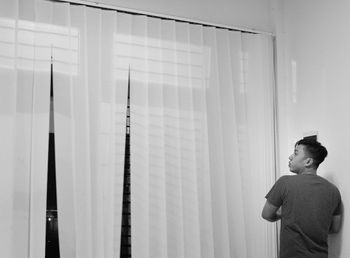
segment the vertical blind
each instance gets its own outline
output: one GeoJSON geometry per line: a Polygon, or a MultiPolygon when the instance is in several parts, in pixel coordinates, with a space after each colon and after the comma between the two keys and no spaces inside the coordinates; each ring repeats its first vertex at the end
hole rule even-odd
{"type": "Polygon", "coordinates": [[[276,257],[275,225],[264,222],[260,217],[265,195],[274,180],[273,56],[271,36],[232,31],[180,22],[62,3],[30,0],[20,1],[3,0],[0,16],[0,110],[1,164],[3,172],[0,176],[1,192],[0,238],[2,254],[7,257],[44,257],[49,102],[51,54],[53,59],[57,194],[60,252],[62,258],[75,257],[120,257],[120,244],[128,73],[130,68],[131,144],[131,241],[133,257],[248,257],[276,257]]]}

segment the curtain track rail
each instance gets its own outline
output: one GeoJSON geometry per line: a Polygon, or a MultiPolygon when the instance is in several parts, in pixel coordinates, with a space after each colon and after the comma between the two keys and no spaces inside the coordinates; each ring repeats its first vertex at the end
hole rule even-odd
{"type": "Polygon", "coordinates": [[[137,15],[145,15],[145,16],[176,21],[181,22],[186,22],[192,24],[218,28],[219,29],[226,29],[232,31],[239,31],[243,33],[263,34],[264,35],[274,36],[274,34],[270,32],[246,28],[228,26],[226,25],[207,22],[202,21],[198,20],[190,19],[183,17],[174,16],[156,13],[149,12],[140,10],[126,8],[109,5],[96,2],[91,2],[84,0],[46,0],[53,2],[64,2],[77,5],[81,5],[108,10],[113,10],[121,12],[126,13],[137,15]]]}

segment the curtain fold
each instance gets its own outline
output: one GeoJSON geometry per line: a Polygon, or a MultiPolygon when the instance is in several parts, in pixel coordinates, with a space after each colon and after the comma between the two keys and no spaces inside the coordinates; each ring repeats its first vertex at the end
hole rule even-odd
{"type": "Polygon", "coordinates": [[[221,133],[218,132],[223,138],[222,154],[224,167],[224,182],[227,199],[226,204],[228,225],[227,226],[227,233],[230,240],[228,246],[232,257],[247,257],[247,244],[245,240],[246,232],[244,225],[244,209],[236,209],[243,206],[243,195],[240,174],[244,173],[241,168],[239,157],[245,153],[238,150],[239,142],[238,134],[239,126],[237,114],[245,111],[243,109],[239,109],[235,107],[235,88],[240,85],[241,63],[241,59],[242,43],[241,39],[242,35],[240,32],[234,32],[220,31],[217,35],[217,46],[219,50],[217,54],[218,66],[218,74],[220,82],[219,96],[221,119],[221,133]],[[240,173],[235,173],[235,171],[240,171],[240,173]]]}
{"type": "Polygon", "coordinates": [[[118,75],[119,71],[114,57],[116,40],[115,36],[120,24],[114,12],[64,4],[53,4],[55,16],[59,25],[64,26],[67,36],[54,42],[54,60],[55,124],[57,144],[57,191],[60,250],[62,257],[118,257],[120,250],[121,220],[124,165],[125,134],[126,126],[127,82],[127,75],[126,70],[122,72],[124,76],[118,75]]]}
{"type": "Polygon", "coordinates": [[[2,254],[7,257],[27,257],[40,258],[45,256],[45,220],[50,88],[50,59],[53,59],[54,112],[57,191],[60,254],[62,258],[105,258],[120,257],[120,247],[128,77],[130,73],[131,97],[131,244],[133,257],[191,257],[236,257],[241,258],[276,257],[276,238],[274,225],[266,223],[260,216],[265,194],[274,181],[274,137],[273,62],[272,37],[221,29],[157,18],[47,1],[15,1],[5,0],[0,11],[0,135],[2,144],[0,148],[2,170],[6,172],[0,174],[1,197],[0,236],[2,254]]]}
{"type": "Polygon", "coordinates": [[[131,70],[131,148],[132,194],[132,251],[134,257],[160,257],[166,252],[168,257],[257,257],[263,253],[264,257],[276,257],[274,225],[265,223],[260,217],[265,195],[274,178],[274,144],[272,39],[266,36],[221,30],[171,21],[160,21],[161,33],[150,34],[151,30],[159,31],[155,20],[142,16],[136,17],[130,16],[133,29],[130,44],[133,58],[130,62],[131,70]],[[166,231],[167,239],[157,240],[163,236],[166,231]],[[153,219],[158,222],[157,227],[152,224],[153,219]],[[159,39],[164,43],[159,46],[159,39]],[[162,223],[165,215],[166,223],[162,223]]]}
{"type": "Polygon", "coordinates": [[[276,254],[276,235],[275,224],[262,221],[256,220],[256,215],[260,213],[266,199],[257,198],[257,196],[265,196],[275,179],[274,176],[275,167],[274,162],[274,125],[273,102],[273,87],[274,83],[273,68],[273,59],[272,38],[267,36],[246,34],[242,37],[244,58],[245,88],[245,103],[246,123],[247,129],[245,134],[249,148],[245,153],[249,166],[246,171],[241,170],[244,193],[245,198],[243,199],[247,205],[244,208],[246,220],[247,243],[248,257],[253,257],[263,253],[268,257],[276,254]],[[248,189],[255,189],[253,193],[248,189]],[[253,201],[253,205],[247,206],[253,201]],[[258,245],[260,250],[255,247],[258,245]]]}
{"type": "Polygon", "coordinates": [[[46,209],[46,196],[49,122],[50,56],[47,43],[40,40],[44,37],[49,37],[49,32],[45,29],[46,16],[40,13],[42,5],[35,5],[33,1],[8,1],[1,3],[0,20],[0,106],[1,168],[2,172],[0,178],[1,198],[0,203],[1,207],[0,230],[1,252],[4,257],[44,257],[46,209]]]}

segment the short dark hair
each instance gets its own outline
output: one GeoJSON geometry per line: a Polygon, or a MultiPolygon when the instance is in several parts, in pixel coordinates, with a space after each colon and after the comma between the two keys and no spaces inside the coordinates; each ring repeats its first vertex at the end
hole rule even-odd
{"type": "Polygon", "coordinates": [[[314,164],[318,169],[319,164],[321,164],[324,160],[328,154],[327,150],[321,143],[316,140],[312,139],[306,139],[304,138],[296,142],[295,146],[299,145],[303,145],[304,146],[304,150],[308,156],[309,155],[314,161],[313,165],[314,164]]]}

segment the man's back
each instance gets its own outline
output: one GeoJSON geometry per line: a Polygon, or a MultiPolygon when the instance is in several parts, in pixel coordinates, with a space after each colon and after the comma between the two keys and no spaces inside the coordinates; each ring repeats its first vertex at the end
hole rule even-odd
{"type": "Polygon", "coordinates": [[[304,175],[284,176],[279,179],[266,197],[269,202],[278,207],[282,204],[281,236],[280,240],[281,244],[281,258],[305,257],[310,258],[314,257],[321,258],[328,256],[328,248],[327,239],[333,216],[340,214],[340,206],[341,200],[339,191],[335,186],[320,176],[309,174],[302,174],[304,175]]]}

